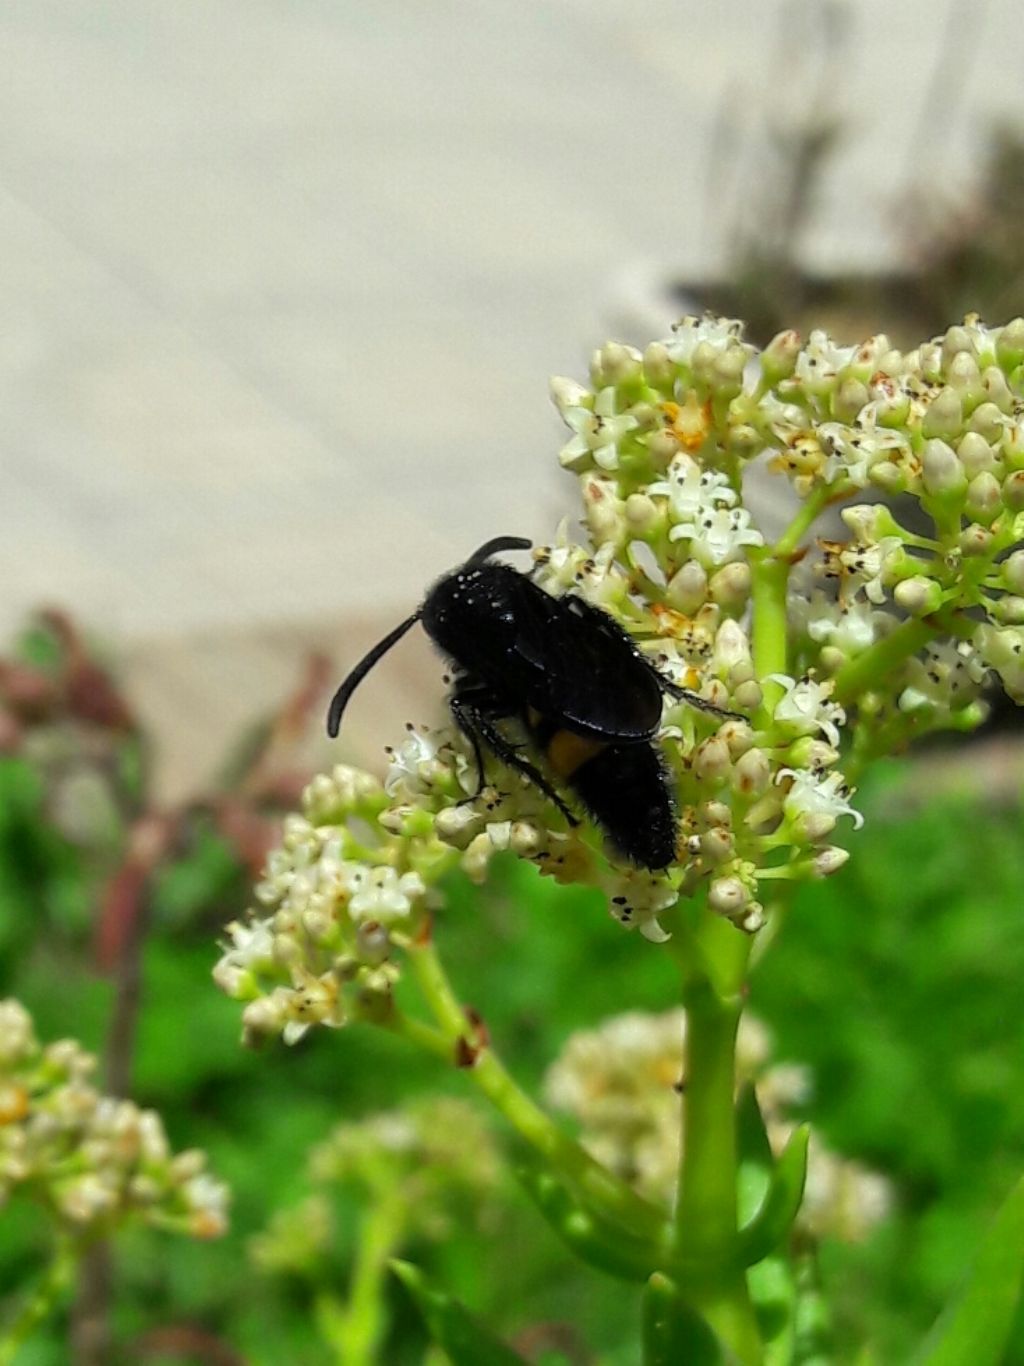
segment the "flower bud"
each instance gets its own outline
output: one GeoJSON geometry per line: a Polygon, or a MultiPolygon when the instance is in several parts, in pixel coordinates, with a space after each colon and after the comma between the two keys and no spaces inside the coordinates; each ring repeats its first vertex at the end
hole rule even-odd
{"type": "Polygon", "coordinates": [[[712,864],[719,865],[728,861],[735,855],[735,841],[732,832],[719,826],[704,833],[700,841],[702,854],[712,864]]]}
{"type": "Polygon", "coordinates": [[[617,494],[617,487],[613,480],[589,476],[582,481],[581,490],[584,502],[586,522],[597,545],[623,542],[628,534],[624,512],[624,504],[617,494]]]}
{"type": "Polygon", "coordinates": [[[640,377],[642,358],[640,352],[633,347],[615,342],[609,342],[595,352],[592,364],[592,372],[597,371],[594,375],[595,383],[600,382],[602,386],[627,384],[640,377]]]}
{"type": "Polygon", "coordinates": [[[670,394],[672,391],[676,374],[676,368],[666,347],[663,342],[652,342],[646,348],[643,354],[644,377],[651,386],[670,394]]]}
{"type": "Polygon", "coordinates": [[[925,617],[938,610],[942,601],[942,591],[938,583],[922,574],[902,580],[896,585],[893,595],[897,604],[910,615],[916,617],[925,617]]]}
{"type": "Polygon", "coordinates": [[[750,596],[752,579],[751,569],[747,561],[734,561],[724,566],[714,574],[710,581],[709,587],[712,600],[725,608],[733,610],[742,610],[750,596]]]}
{"type": "Polygon", "coordinates": [[[1015,551],[1000,564],[999,568],[1003,583],[1010,592],[1017,594],[1024,594],[1024,548],[1015,551]]]}
{"type": "Polygon", "coordinates": [[[925,413],[922,422],[922,433],[927,438],[941,438],[948,439],[959,435],[963,426],[963,410],[960,395],[953,389],[945,386],[934,398],[925,413]]]}
{"type": "Polygon", "coordinates": [[[949,384],[958,392],[964,411],[970,412],[982,401],[985,395],[982,385],[981,374],[976,360],[973,354],[967,351],[961,351],[955,355],[947,368],[947,377],[949,384]]]}
{"type": "Polygon", "coordinates": [[[967,515],[985,526],[990,526],[992,522],[1002,510],[1002,501],[1000,483],[990,471],[984,471],[972,478],[968,486],[965,507],[967,515]]]}
{"type": "MultiPolygon", "coordinates": [[[[1003,371],[996,366],[991,366],[985,370],[982,376],[982,385],[987,401],[980,406],[986,409],[993,407],[1000,413],[1008,413],[1012,411],[1014,400],[1003,371]]],[[[991,421],[991,417],[987,412],[982,421],[987,423],[991,421]]],[[[972,426],[977,416],[977,408],[972,416],[972,426]]],[[[983,430],[979,425],[976,430],[983,430]]]]}
{"type": "Polygon", "coordinates": [[[847,375],[832,396],[831,406],[834,417],[839,421],[849,423],[853,421],[869,400],[868,389],[860,380],[851,375],[847,375]]]}
{"type": "Polygon", "coordinates": [[[1012,595],[1006,595],[991,604],[989,610],[992,617],[1001,624],[1017,626],[1024,624],[1024,597],[1012,595]]]}
{"type": "Polygon", "coordinates": [[[763,905],[757,901],[750,901],[745,908],[737,923],[740,929],[749,934],[753,934],[763,928],[765,921],[765,914],[763,905]]]}
{"type": "Polygon", "coordinates": [[[836,816],[824,811],[805,811],[800,813],[794,818],[792,826],[795,837],[802,842],[811,843],[816,843],[825,838],[836,828],[836,816]]]}
{"type": "Polygon", "coordinates": [[[994,471],[997,466],[997,457],[987,438],[975,429],[967,432],[957,446],[957,455],[969,480],[981,473],[994,471]]]}
{"type": "Polygon", "coordinates": [[[625,516],[631,530],[638,535],[643,535],[651,531],[658,522],[662,515],[653,499],[645,494],[633,493],[627,499],[625,505],[625,516]]]}
{"type": "Polygon", "coordinates": [[[849,852],[839,847],[831,846],[818,851],[813,861],[813,876],[823,879],[832,875],[840,869],[849,859],[849,852]]]}
{"type": "Polygon", "coordinates": [[[1002,328],[996,344],[996,352],[999,363],[1005,372],[1011,372],[1024,362],[1024,318],[1017,317],[1002,328]]]}
{"type": "Polygon", "coordinates": [[[713,668],[718,675],[729,674],[739,665],[751,664],[750,644],[746,633],[736,620],[728,617],[719,627],[715,637],[713,668]]]}
{"type": "Polygon", "coordinates": [[[711,828],[716,826],[731,827],[732,821],[732,811],[728,804],[715,798],[712,798],[703,802],[698,809],[698,814],[701,821],[706,827],[711,828]]]}
{"type": "Polygon", "coordinates": [[[716,879],[711,882],[708,897],[708,905],[717,913],[731,918],[746,907],[750,899],[750,895],[742,880],[734,874],[716,879]]]}
{"type": "Polygon", "coordinates": [[[723,399],[734,397],[741,392],[747,360],[747,349],[741,344],[734,344],[719,352],[712,368],[712,385],[718,397],[723,399]]]}
{"type": "Polygon", "coordinates": [[[944,335],[941,348],[943,363],[947,369],[958,355],[966,353],[972,360],[974,356],[974,349],[970,334],[963,326],[955,325],[949,328],[944,335]]]}
{"type": "Polygon", "coordinates": [[[882,379],[874,378],[869,387],[869,394],[875,405],[876,419],[880,426],[892,428],[902,426],[910,413],[910,396],[894,376],[898,373],[899,366],[898,353],[888,353],[897,357],[896,362],[882,379]]]}
{"type": "Polygon", "coordinates": [[[731,424],[726,435],[726,448],[732,454],[743,459],[748,459],[762,449],[764,445],[763,437],[752,424],[739,422],[731,424]]]}
{"type": "Polygon", "coordinates": [[[1024,470],[1016,470],[1005,478],[1002,487],[1002,495],[1005,506],[1016,513],[1024,510],[1024,470]]]}
{"type": "Polygon", "coordinates": [[[1012,470],[1024,469],[1024,418],[1018,416],[1015,422],[1005,425],[1001,446],[1004,459],[1008,468],[1012,470]]]}
{"type": "Polygon", "coordinates": [[[375,966],[384,961],[388,954],[390,942],[386,928],[377,921],[370,920],[359,924],[356,934],[356,945],[359,958],[362,962],[375,966]]]}
{"type": "Polygon", "coordinates": [[[697,777],[703,781],[717,782],[724,778],[730,770],[731,762],[728,745],[717,734],[699,745],[693,759],[693,770],[697,777]]]}
{"type": "Polygon", "coordinates": [[[660,470],[667,466],[680,450],[680,443],[674,432],[667,428],[661,428],[651,433],[647,440],[647,449],[648,455],[654,467],[660,470]]]}
{"type": "Polygon", "coordinates": [[[967,481],[964,471],[953,449],[944,440],[932,439],[926,443],[922,458],[922,479],[926,492],[935,497],[951,498],[962,495],[966,489],[967,481]]]}
{"type": "Polygon", "coordinates": [[[907,477],[903,468],[891,461],[879,461],[872,466],[868,473],[868,478],[870,483],[884,492],[894,496],[905,491],[907,487],[907,477]]]}
{"type": "Polygon", "coordinates": [[[670,580],[667,586],[666,597],[669,604],[687,616],[694,616],[707,599],[708,581],[707,573],[701,564],[694,559],[685,563],[670,580]]]}
{"type": "Polygon", "coordinates": [[[976,523],[972,523],[961,532],[959,539],[959,546],[961,553],[964,557],[979,557],[991,554],[994,541],[992,532],[976,523]]]}
{"type": "Polygon", "coordinates": [[[887,536],[902,536],[901,529],[893,517],[891,512],[883,503],[853,505],[842,510],[841,515],[842,519],[862,544],[869,545],[877,543],[887,536]]]}
{"type": "Polygon", "coordinates": [[[553,376],[550,381],[549,387],[551,398],[560,412],[564,414],[567,409],[576,407],[589,406],[587,401],[592,399],[592,395],[589,389],[570,378],[559,376],[553,376]]]}
{"type": "Polygon", "coordinates": [[[771,385],[775,385],[781,380],[789,378],[794,372],[802,344],[802,338],[796,330],[787,330],[777,334],[768,344],[761,356],[761,367],[764,378],[771,385]]]}
{"type": "Polygon", "coordinates": [[[481,815],[470,803],[459,803],[458,805],[442,808],[435,817],[435,827],[438,834],[446,841],[457,839],[480,821],[481,815]]]}
{"type": "Polygon", "coordinates": [[[730,718],[722,723],[717,732],[718,736],[728,745],[731,757],[735,760],[750,749],[753,741],[753,729],[747,721],[730,718]]]}
{"type": "Polygon", "coordinates": [[[765,752],[757,747],[748,750],[737,759],[734,765],[732,783],[734,790],[740,795],[746,798],[753,798],[762,795],[771,784],[771,764],[765,752]]]}
{"type": "Polygon", "coordinates": [[[752,712],[762,705],[763,693],[759,683],[753,680],[739,684],[732,693],[732,702],[735,707],[743,711],[752,712]]]}

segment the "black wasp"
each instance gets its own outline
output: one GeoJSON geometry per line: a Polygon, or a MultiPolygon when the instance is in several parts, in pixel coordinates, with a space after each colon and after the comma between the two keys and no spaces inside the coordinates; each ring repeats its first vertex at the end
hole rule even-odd
{"type": "Polygon", "coordinates": [[[515,717],[522,722],[553,774],[575,794],[617,852],[635,864],[654,870],[666,867],[676,858],[677,827],[672,789],[665,763],[652,741],[661,721],[663,692],[720,715],[720,709],[664,678],[608,613],[573,594],[553,598],[524,573],[490,558],[500,552],[530,549],[532,542],[520,537],[500,537],[483,544],[465,563],[433,584],[419,609],[383,638],[349,674],[332,698],[326,727],[336,737],[348,699],[372,667],[418,620],[454,668],[449,704],[455,722],[472,743],[483,788],[483,748],[536,784],[575,825],[573,813],[544,775],[506,737],[495,723],[515,717]]]}

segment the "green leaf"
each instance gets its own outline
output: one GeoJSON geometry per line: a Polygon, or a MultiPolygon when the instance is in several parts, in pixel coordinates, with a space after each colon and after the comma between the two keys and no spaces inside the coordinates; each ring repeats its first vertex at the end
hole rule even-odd
{"type": "Polygon", "coordinates": [[[718,1366],[729,1366],[733,1359],[731,1354],[727,1355],[715,1333],[695,1310],[680,1299],[677,1288],[670,1278],[659,1272],[650,1277],[643,1303],[643,1366],[718,1366]]]}
{"type": "Polygon", "coordinates": [[[964,1282],[914,1359],[914,1366],[1000,1366],[1024,1282],[1024,1181],[1022,1177],[1003,1205],[964,1282]]]}
{"type": "Polygon", "coordinates": [[[405,1286],[416,1304],[434,1341],[445,1350],[454,1366],[524,1366],[524,1359],[487,1330],[456,1300],[428,1282],[418,1267],[400,1260],[392,1260],[389,1265],[405,1286]]]}
{"type": "Polygon", "coordinates": [[[806,1178],[809,1131],[808,1126],[801,1126],[794,1131],[771,1173],[767,1192],[759,1209],[738,1235],[738,1247],[742,1265],[750,1267],[778,1249],[789,1235],[800,1209],[806,1178]]]}
{"type": "Polygon", "coordinates": [[[770,1168],[773,1161],[772,1149],[754,1086],[748,1083],[740,1091],[737,1103],[737,1126],[739,1153],[743,1160],[764,1168],[770,1168]]]}
{"type": "Polygon", "coordinates": [[[525,1156],[516,1169],[516,1176],[526,1192],[550,1226],[571,1251],[583,1261],[609,1274],[630,1281],[645,1283],[659,1262],[660,1252],[658,1245],[602,1218],[586,1207],[572,1188],[548,1169],[525,1156]]]}
{"type": "Polygon", "coordinates": [[[739,1161],[738,1184],[738,1212],[741,1226],[752,1220],[767,1198],[774,1162],[772,1150],[753,1084],[747,1084],[740,1092],[737,1104],[737,1134],[739,1161]]]}

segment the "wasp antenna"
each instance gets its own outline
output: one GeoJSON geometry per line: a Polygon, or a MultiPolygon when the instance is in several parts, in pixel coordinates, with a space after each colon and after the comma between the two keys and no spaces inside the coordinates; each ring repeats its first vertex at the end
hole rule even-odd
{"type": "Polygon", "coordinates": [[[421,617],[422,609],[418,609],[415,613],[405,620],[374,646],[352,670],[336,691],[330,703],[327,721],[327,730],[330,737],[335,738],[338,733],[342,716],[349,699],[360,682],[376,663],[421,617]]]}
{"type": "Polygon", "coordinates": [[[488,559],[493,555],[505,551],[531,549],[532,541],[528,538],[508,536],[494,538],[487,542],[469,557],[468,563],[476,563],[488,559]]]}

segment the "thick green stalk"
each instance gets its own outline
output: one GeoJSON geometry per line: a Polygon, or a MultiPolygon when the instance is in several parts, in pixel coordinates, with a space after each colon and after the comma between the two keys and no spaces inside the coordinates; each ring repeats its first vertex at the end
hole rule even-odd
{"type": "Polygon", "coordinates": [[[561,1130],[539,1106],[514,1081],[476,1024],[454,994],[432,941],[411,944],[407,953],[422,993],[447,1043],[449,1058],[463,1061],[468,1076],[518,1133],[542,1158],[549,1162],[601,1210],[640,1236],[659,1237],[664,1231],[663,1213],[636,1194],[631,1188],[590,1156],[583,1147],[561,1130]]]}
{"type": "Polygon", "coordinates": [[[751,940],[711,913],[707,911],[694,937],[703,967],[685,966],[686,1047],[682,1153],[676,1223],[676,1249],[686,1266],[699,1268],[681,1284],[682,1296],[700,1313],[745,1366],[754,1366],[762,1360],[762,1346],[744,1275],[736,1264],[738,1158],[735,1101],[735,1047],[751,940]]]}
{"type": "Polygon", "coordinates": [[[793,564],[799,556],[801,542],[825,506],[836,495],[822,486],[805,500],[789,525],[773,546],[751,552],[750,559],[752,574],[752,651],[758,676],[762,681],[772,673],[788,674],[788,639],[787,594],[789,575],[793,564]]]}
{"type": "Polygon", "coordinates": [[[0,1366],[5,1366],[14,1361],[21,1348],[39,1326],[53,1311],[71,1283],[81,1254],[81,1248],[69,1238],[61,1238],[57,1245],[50,1264],[22,1308],[0,1340],[0,1366]]]}

